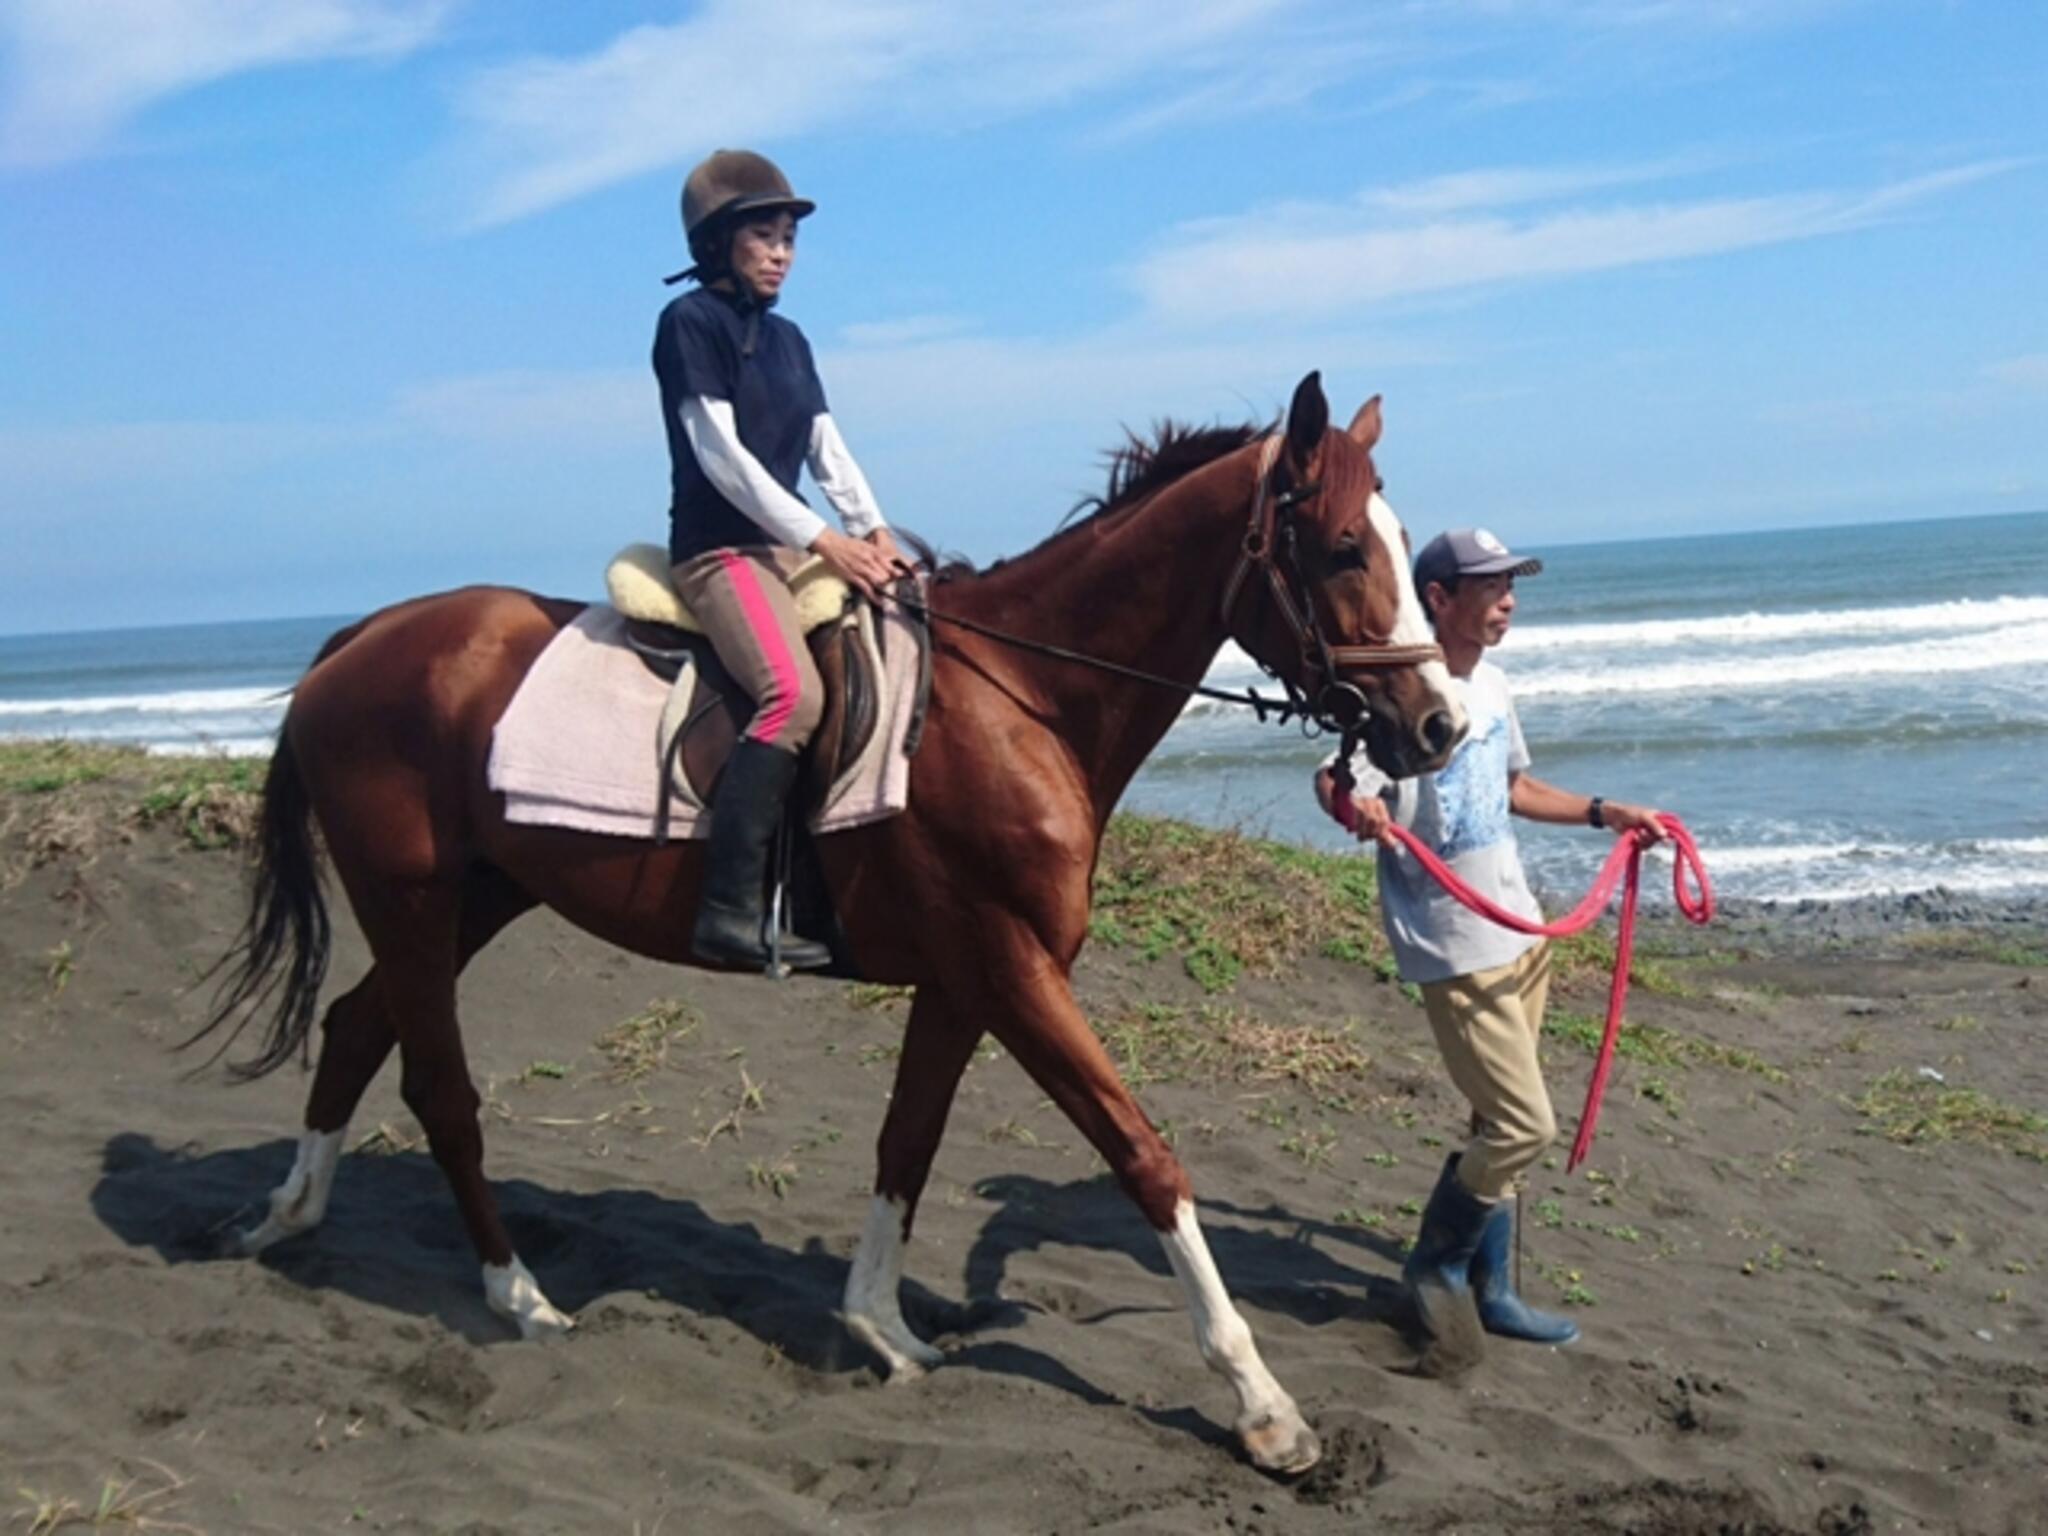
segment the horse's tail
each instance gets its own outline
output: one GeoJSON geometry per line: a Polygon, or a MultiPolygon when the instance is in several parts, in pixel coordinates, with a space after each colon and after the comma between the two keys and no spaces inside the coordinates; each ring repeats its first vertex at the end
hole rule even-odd
{"type": "MultiPolygon", "coordinates": [[[[202,1067],[218,1059],[266,1005],[275,1008],[255,1057],[228,1065],[234,1079],[249,1082],[270,1073],[297,1053],[304,1059],[331,950],[331,928],[312,823],[311,804],[291,742],[289,708],[265,776],[250,913],[235,944],[207,974],[225,970],[208,1021],[179,1047],[187,1047],[234,1021],[227,1036],[202,1067]]],[[[319,652],[315,666],[339,650],[361,630],[360,623],[334,635],[319,652]]]]}

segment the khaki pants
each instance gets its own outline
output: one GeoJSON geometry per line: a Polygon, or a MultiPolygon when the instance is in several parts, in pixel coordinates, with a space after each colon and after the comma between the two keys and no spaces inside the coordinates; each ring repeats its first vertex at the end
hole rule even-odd
{"type": "Polygon", "coordinates": [[[726,669],[757,705],[743,737],[795,754],[803,748],[819,724],[824,708],[824,690],[799,622],[787,578],[810,558],[802,551],[775,545],[711,550],[672,569],[676,587],[726,669]]]}
{"type": "Polygon", "coordinates": [[[1474,1135],[1458,1167],[1459,1182],[1481,1199],[1497,1200],[1509,1193],[1519,1174],[1536,1162],[1556,1137],[1556,1120],[1540,1070],[1538,1046],[1550,977],[1550,946],[1541,942],[1508,965],[1421,986],[1423,1004],[1451,1079],[1473,1108],[1474,1135]]]}

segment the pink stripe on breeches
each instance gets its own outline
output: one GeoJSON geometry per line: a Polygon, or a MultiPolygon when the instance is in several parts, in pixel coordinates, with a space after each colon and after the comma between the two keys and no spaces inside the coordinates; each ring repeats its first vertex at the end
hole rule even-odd
{"type": "Polygon", "coordinates": [[[792,752],[800,751],[815,730],[823,711],[823,687],[803,637],[786,577],[805,558],[799,551],[767,547],[711,550],[675,568],[676,585],[724,665],[757,706],[744,738],[792,752]]]}

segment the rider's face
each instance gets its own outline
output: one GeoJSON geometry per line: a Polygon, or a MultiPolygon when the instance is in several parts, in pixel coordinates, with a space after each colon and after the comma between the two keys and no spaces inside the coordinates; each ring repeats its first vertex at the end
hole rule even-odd
{"type": "Polygon", "coordinates": [[[730,264],[736,277],[759,299],[776,297],[794,261],[797,227],[796,218],[784,211],[745,220],[734,233],[730,264]]]}

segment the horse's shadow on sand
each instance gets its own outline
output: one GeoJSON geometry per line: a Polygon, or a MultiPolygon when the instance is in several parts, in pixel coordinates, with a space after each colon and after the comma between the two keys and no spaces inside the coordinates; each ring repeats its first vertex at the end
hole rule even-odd
{"type": "MultiPolygon", "coordinates": [[[[807,1369],[830,1375],[872,1369],[876,1363],[837,1318],[849,1263],[813,1236],[797,1252],[764,1239],[751,1224],[722,1222],[693,1201],[630,1186],[587,1193],[552,1189],[518,1178],[493,1181],[515,1247],[556,1305],[575,1314],[609,1297],[638,1296],[733,1323],[807,1369]]],[[[476,1263],[438,1167],[423,1153],[347,1157],[325,1219],[315,1234],[280,1243],[253,1261],[307,1294],[331,1290],[401,1313],[430,1318],[477,1344],[504,1342],[511,1333],[483,1304],[476,1263]]],[[[987,1179],[976,1192],[998,1204],[969,1248],[964,1298],[953,1301],[907,1278],[901,1299],[912,1326],[945,1346],[956,1364],[1035,1380],[1096,1404],[1123,1402],[1059,1360],[1003,1334],[1043,1305],[1003,1295],[1010,1256],[1043,1248],[1082,1248],[1123,1255],[1155,1275],[1171,1278],[1160,1244],[1108,1177],[1056,1184],[1024,1175],[987,1179]]],[[[261,1219],[269,1195],[291,1168],[296,1146],[288,1139],[208,1154],[168,1147],[131,1132],[109,1140],[91,1203],[104,1225],[127,1244],[151,1247],[169,1264],[223,1260],[235,1233],[261,1219]]],[[[1371,1234],[1302,1219],[1280,1209],[1249,1210],[1209,1203],[1205,1231],[1220,1269],[1240,1301],[1315,1326],[1343,1320],[1392,1323],[1400,1318],[1397,1247],[1371,1234]],[[1353,1263],[1360,1255],[1379,1260],[1371,1274],[1353,1263]]],[[[1227,1445],[1231,1434],[1193,1410],[1139,1409],[1163,1424],[1227,1445]]],[[[1123,1306],[1067,1318],[1085,1327],[1141,1308],[1123,1306]]],[[[1179,1307],[1162,1294],[1158,1310],[1179,1307]]]]}
{"type": "MultiPolygon", "coordinates": [[[[1402,1288],[1389,1271],[1399,1271],[1402,1250],[1394,1240],[1359,1229],[1304,1217],[1281,1207],[1250,1208],[1211,1198],[1199,1202],[1204,1234],[1225,1283],[1239,1303],[1317,1326],[1346,1320],[1399,1325],[1406,1317],[1402,1288]],[[1380,1260],[1372,1272],[1359,1267],[1360,1258],[1380,1260]]],[[[998,1204],[973,1243],[965,1266],[968,1298],[981,1301],[1001,1296],[1011,1255],[1046,1248],[1079,1248],[1121,1254],[1157,1276],[1172,1278],[1164,1250],[1109,1175],[1057,1184],[1025,1175],[1003,1175],[980,1181],[974,1192],[998,1204]]],[[[1077,1321],[1094,1321],[1138,1309],[1120,1306],[1077,1321]]],[[[1177,1292],[1170,1303],[1162,1296],[1161,1308],[1179,1309],[1177,1292]]]]}

